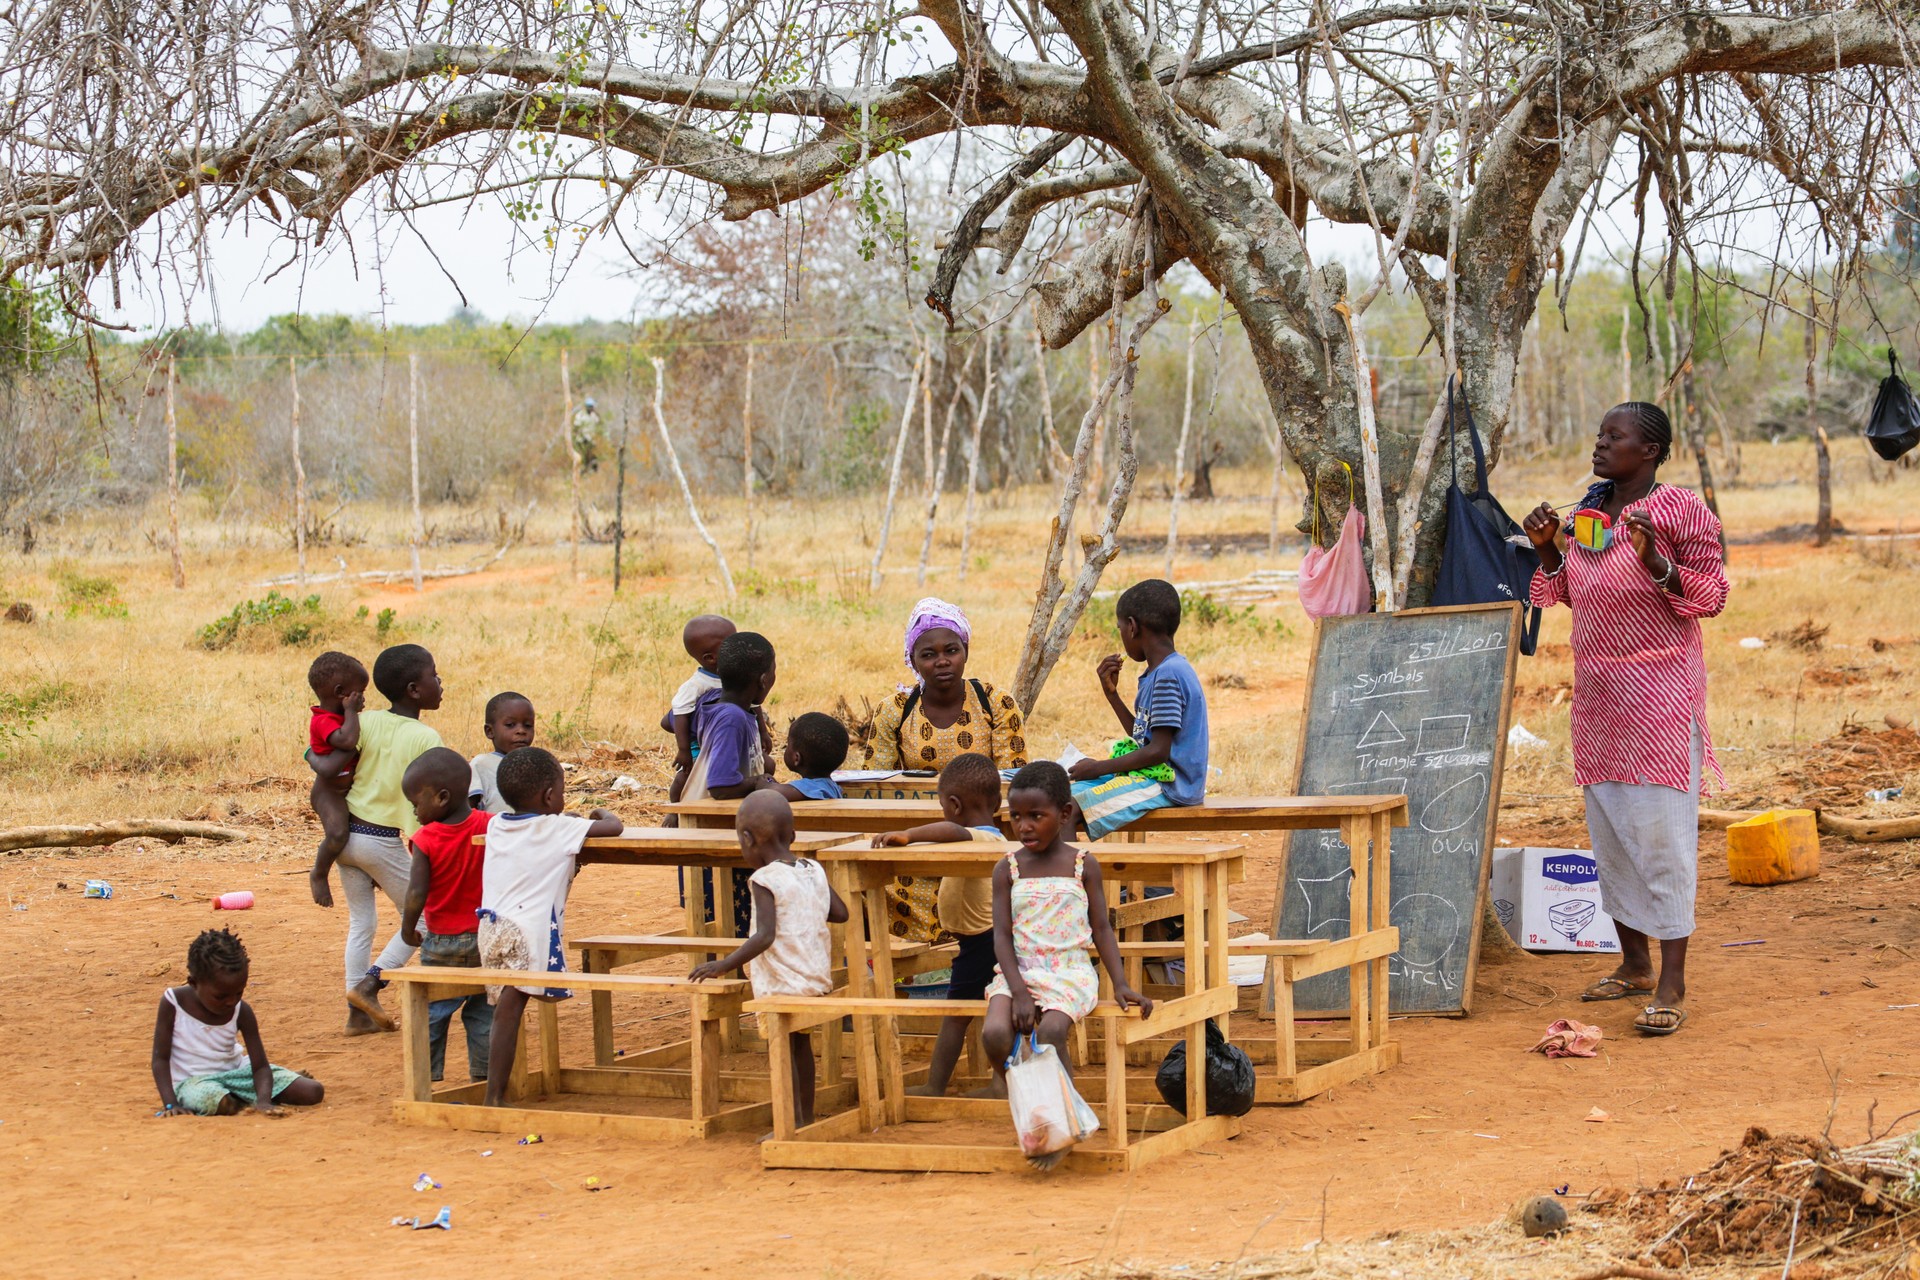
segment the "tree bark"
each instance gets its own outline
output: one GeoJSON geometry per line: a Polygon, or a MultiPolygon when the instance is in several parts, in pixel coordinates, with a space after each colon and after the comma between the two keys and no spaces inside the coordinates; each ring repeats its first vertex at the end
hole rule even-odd
{"type": "Polygon", "coordinates": [[[659,436],[672,473],[686,504],[690,519],[698,536],[706,543],[714,555],[726,594],[730,600],[736,597],[735,585],[723,551],[703,521],[689,483],[681,466],[666,423],[663,406],[664,386],[664,364],[659,358],[649,356],[655,377],[653,412],[659,436]]]}
{"type": "Polygon", "coordinates": [[[923,347],[916,359],[904,398],[901,424],[893,455],[883,516],[870,571],[869,590],[877,593],[883,582],[882,563],[890,534],[902,472],[904,455],[912,432],[916,392],[919,388],[929,356],[923,347]]]}
{"type": "Polygon", "coordinates": [[[1817,420],[1817,313],[1810,307],[1805,326],[1804,350],[1806,363],[1805,373],[1806,418],[1816,453],[1818,505],[1815,526],[1815,544],[1824,548],[1832,542],[1831,461],[1827,434],[1817,420]]]}
{"type": "MultiPolygon", "coordinates": [[[[424,529],[420,498],[418,410],[418,353],[409,353],[409,444],[410,466],[411,526],[409,538],[410,562],[413,586],[416,593],[423,592],[421,557],[424,540],[424,529]]],[[[563,381],[565,356],[563,352],[563,381]]]]}
{"type": "Polygon", "coordinates": [[[178,461],[177,420],[175,406],[175,383],[177,376],[175,358],[170,354],[167,359],[165,408],[167,439],[169,544],[173,588],[184,589],[185,582],[179,518],[180,482],[178,461]]]}

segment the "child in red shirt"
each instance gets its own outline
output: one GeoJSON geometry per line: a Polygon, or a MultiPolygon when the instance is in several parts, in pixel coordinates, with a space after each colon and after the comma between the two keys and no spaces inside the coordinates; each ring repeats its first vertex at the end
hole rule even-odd
{"type": "MultiPolygon", "coordinates": [[[[412,860],[401,930],[403,942],[420,948],[420,963],[429,966],[480,967],[476,914],[481,900],[484,851],[473,839],[485,833],[493,814],[470,807],[468,792],[472,767],[457,752],[441,746],[423,753],[407,767],[401,786],[421,826],[411,836],[412,860]],[[419,927],[424,914],[425,936],[419,927]]],[[[431,1079],[442,1080],[449,1026],[457,1009],[466,1030],[470,1080],[479,1082],[487,1079],[493,1012],[482,990],[466,996],[435,1001],[428,1005],[431,1079]]]]}
{"type": "Polygon", "coordinates": [[[342,853],[348,837],[349,814],[346,797],[353,783],[353,771],[358,759],[360,731],[359,719],[369,681],[368,671],[356,658],[331,650],[314,659],[307,676],[317,704],[311,707],[307,760],[315,775],[309,800],[324,829],[320,853],[328,866],[342,853]]]}

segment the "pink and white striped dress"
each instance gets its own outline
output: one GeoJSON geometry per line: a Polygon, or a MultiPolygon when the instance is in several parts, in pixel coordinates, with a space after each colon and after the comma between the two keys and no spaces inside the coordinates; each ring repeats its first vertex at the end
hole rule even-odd
{"type": "Polygon", "coordinates": [[[1597,553],[1569,543],[1560,574],[1535,573],[1529,601],[1540,608],[1562,603],[1571,606],[1575,681],[1570,715],[1577,785],[1584,787],[1600,783],[1651,784],[1689,791],[1693,726],[1699,727],[1707,768],[1725,784],[1705,725],[1706,676],[1700,618],[1719,615],[1728,597],[1721,523],[1693,491],[1663,484],[1621,513],[1640,509],[1654,525],[1657,551],[1676,566],[1682,592],[1675,596],[1653,581],[1615,518],[1615,534],[1607,550],[1597,553]]]}

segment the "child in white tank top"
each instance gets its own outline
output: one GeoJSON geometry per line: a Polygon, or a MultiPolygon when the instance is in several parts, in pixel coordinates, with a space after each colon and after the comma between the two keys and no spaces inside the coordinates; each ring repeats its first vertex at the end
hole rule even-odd
{"type": "Polygon", "coordinates": [[[300,1106],[319,1104],[325,1093],[319,1081],[268,1061],[253,1009],[242,999],[249,977],[249,957],[239,938],[226,929],[203,931],[188,948],[187,982],[162,993],[152,1045],[152,1071],[163,1107],[155,1115],[232,1115],[249,1105],[265,1115],[283,1115],[280,1104],[300,1106]]]}
{"type": "MultiPolygon", "coordinates": [[[[747,965],[755,997],[783,995],[819,996],[832,990],[829,924],[845,922],[848,908],[830,886],[819,863],[796,858],[790,848],[795,835],[791,804],[776,790],[758,790],[743,800],[736,814],[736,829],[744,860],[751,867],[752,935],[731,954],[696,967],[690,976],[694,982],[723,976],[747,965]]],[[[790,1032],[795,1118],[800,1127],[813,1123],[815,1064],[808,1032],[790,1032]]]]}

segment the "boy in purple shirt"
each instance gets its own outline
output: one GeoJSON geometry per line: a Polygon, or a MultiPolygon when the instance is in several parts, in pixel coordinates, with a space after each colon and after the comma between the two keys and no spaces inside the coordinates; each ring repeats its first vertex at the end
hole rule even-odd
{"type": "MultiPolygon", "coordinates": [[[[765,701],[776,680],[775,649],[765,637],[755,632],[737,632],[720,643],[715,665],[722,687],[700,699],[694,715],[694,736],[701,746],[681,794],[681,800],[742,798],[756,790],[774,786],[762,748],[759,717],[754,709],[765,701]]],[[[734,876],[734,919],[738,938],[751,934],[751,898],[744,875],[734,876]]],[[[708,901],[712,902],[711,871],[702,872],[708,883],[708,901]]]]}

